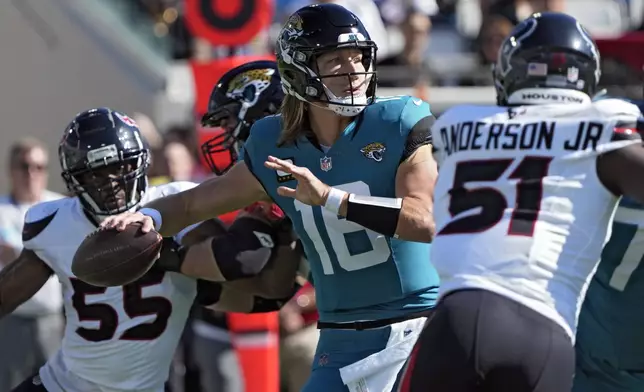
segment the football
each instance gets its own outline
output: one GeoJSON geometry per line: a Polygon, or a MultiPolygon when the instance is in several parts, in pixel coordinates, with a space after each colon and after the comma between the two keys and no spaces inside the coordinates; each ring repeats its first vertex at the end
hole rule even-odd
{"type": "Polygon", "coordinates": [[[156,231],[152,230],[147,233],[142,232],[140,223],[129,224],[122,232],[115,229],[100,229],[85,238],[75,253],[72,263],[72,273],[79,279],[94,286],[105,287],[121,286],[134,282],[144,275],[153,265],[162,247],[162,238],[156,231]]]}

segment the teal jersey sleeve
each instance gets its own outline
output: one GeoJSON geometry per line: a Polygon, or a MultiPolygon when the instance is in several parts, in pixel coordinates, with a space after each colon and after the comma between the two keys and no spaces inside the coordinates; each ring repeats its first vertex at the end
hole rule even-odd
{"type": "Polygon", "coordinates": [[[238,162],[245,162],[250,171],[253,172],[253,163],[251,158],[254,149],[255,137],[253,137],[252,129],[251,127],[251,132],[248,138],[244,143],[243,147],[240,150],[238,158],[238,162]]]}

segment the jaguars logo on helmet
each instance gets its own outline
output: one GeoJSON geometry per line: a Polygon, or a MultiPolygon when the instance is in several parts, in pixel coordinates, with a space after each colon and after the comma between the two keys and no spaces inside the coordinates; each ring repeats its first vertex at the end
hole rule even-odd
{"type": "Polygon", "coordinates": [[[289,19],[285,25],[282,32],[291,38],[295,38],[301,36],[303,32],[303,21],[301,16],[297,14],[293,14],[289,19]]]}
{"type": "Polygon", "coordinates": [[[201,120],[202,126],[209,128],[224,128],[223,132],[218,133],[202,145],[202,153],[211,170],[218,175],[222,175],[237,161],[238,153],[242,144],[248,136],[253,123],[264,116],[277,113],[284,96],[276,63],[272,61],[261,60],[247,63],[230,70],[222,76],[212,91],[208,106],[208,111],[201,120]]]}
{"type": "Polygon", "coordinates": [[[231,99],[242,98],[252,105],[260,97],[262,92],[270,86],[273,74],[277,71],[274,69],[267,68],[261,69],[251,70],[240,74],[231,81],[226,93],[231,99]]]}

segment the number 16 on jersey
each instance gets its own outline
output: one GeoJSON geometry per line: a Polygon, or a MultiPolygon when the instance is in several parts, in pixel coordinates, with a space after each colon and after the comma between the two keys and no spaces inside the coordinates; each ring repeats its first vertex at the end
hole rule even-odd
{"type": "MultiPolygon", "coordinates": [[[[374,266],[385,262],[390,259],[391,252],[386,237],[340,217],[323,208],[310,206],[294,200],[295,209],[301,213],[302,224],[318,255],[325,275],[331,275],[336,273],[331,260],[331,254],[335,254],[339,266],[346,271],[354,271],[374,266]],[[321,212],[316,219],[316,211],[321,212]],[[353,247],[349,246],[350,238],[352,243],[353,247]]],[[[333,186],[336,188],[351,193],[362,195],[371,195],[369,185],[361,181],[333,186]]]]}

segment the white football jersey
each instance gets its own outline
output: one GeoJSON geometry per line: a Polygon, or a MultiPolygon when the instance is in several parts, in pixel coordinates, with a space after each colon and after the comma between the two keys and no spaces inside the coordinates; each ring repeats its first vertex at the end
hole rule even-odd
{"type": "Polygon", "coordinates": [[[601,251],[610,234],[610,226],[618,198],[604,187],[597,176],[596,161],[601,154],[641,142],[635,128],[639,112],[636,106],[619,100],[608,99],[591,103],[520,106],[511,108],[495,106],[458,106],[444,113],[433,125],[433,142],[439,173],[434,196],[434,215],[437,233],[432,246],[431,260],[441,276],[441,296],[458,289],[479,288],[503,295],[533,309],[561,325],[573,339],[581,303],[598,263],[601,251]]]}
{"type": "MultiPolygon", "coordinates": [[[[170,365],[196,293],[196,280],[176,273],[152,271],[136,282],[122,287],[101,288],[87,284],[74,277],[71,267],[73,257],[79,245],[96,227],[85,214],[78,198],[67,198],[35,205],[27,213],[25,223],[34,231],[25,230],[25,248],[33,250],[55,272],[63,287],[64,307],[67,323],[60,352],[41,369],[40,376],[49,392],[162,391],[169,374],[170,365]]],[[[144,204],[161,197],[188,189],[196,185],[188,182],[177,182],[149,188],[142,200],[144,204]]]]}

